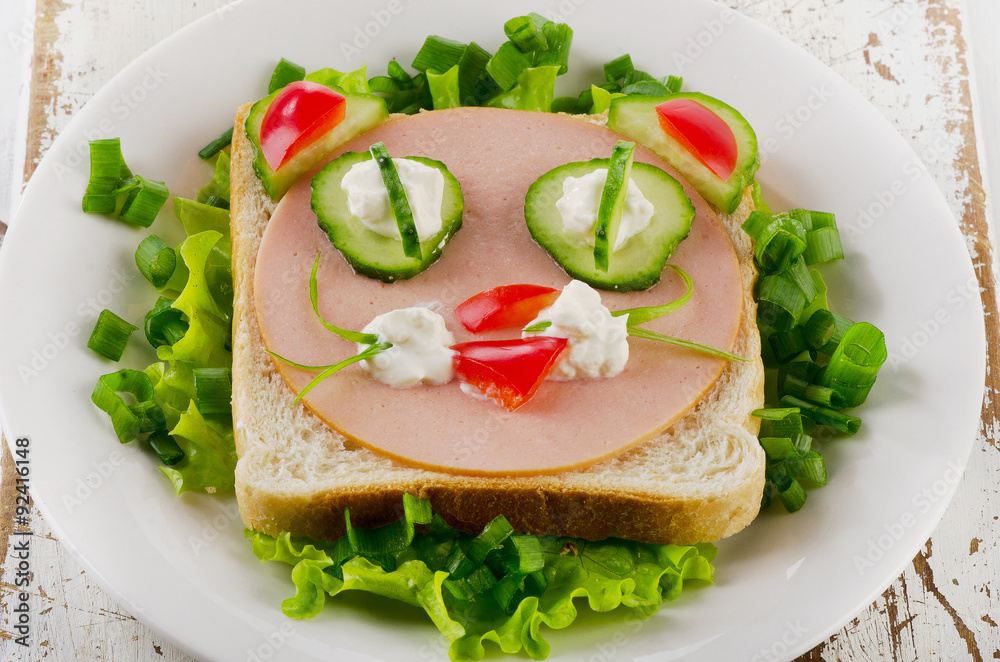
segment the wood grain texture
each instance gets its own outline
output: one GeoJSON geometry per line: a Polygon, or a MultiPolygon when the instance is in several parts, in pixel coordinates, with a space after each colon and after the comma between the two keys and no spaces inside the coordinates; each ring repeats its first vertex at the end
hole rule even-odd
{"type": "MultiPolygon", "coordinates": [[[[962,0],[723,0],[728,5],[781,33],[832,67],[873,102],[920,155],[948,201],[968,241],[987,310],[990,366],[998,366],[998,328],[993,260],[972,116],[967,45],[962,30],[962,0]]],[[[1000,568],[1000,495],[1000,458],[997,371],[986,374],[986,394],[980,436],[954,500],[934,534],[904,573],[868,609],[800,660],[1000,660],[1000,583],[993,568],[1000,568]]],[[[120,0],[97,2],[39,0],[26,177],[76,109],[120,69],[148,47],[219,4],[202,0],[137,4],[120,0]]],[[[143,626],[99,589],[52,534],[40,516],[34,512],[32,613],[36,615],[35,649],[26,654],[10,645],[8,622],[10,559],[5,559],[0,587],[0,660],[156,660],[188,662],[192,659],[143,626]]],[[[1,509],[11,503],[10,456],[4,448],[4,476],[0,506],[1,526],[11,520],[1,509]]]]}

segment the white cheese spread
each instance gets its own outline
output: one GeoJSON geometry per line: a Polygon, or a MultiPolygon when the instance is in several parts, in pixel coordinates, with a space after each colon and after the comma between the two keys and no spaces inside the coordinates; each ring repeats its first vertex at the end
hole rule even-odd
{"type": "MultiPolygon", "coordinates": [[[[347,194],[348,210],[352,216],[367,228],[383,236],[400,240],[401,236],[378,165],[373,158],[356,164],[346,173],[341,183],[341,189],[347,194]]],[[[420,241],[422,241],[440,232],[442,225],[442,209],[444,189],[444,176],[439,170],[408,158],[392,158],[407,198],[420,241]]]]}
{"type": "Polygon", "coordinates": [[[538,333],[524,333],[523,337],[542,335],[568,338],[568,349],[548,377],[563,380],[582,378],[610,377],[621,373],[628,359],[629,351],[627,336],[627,316],[613,317],[610,312],[601,302],[600,295],[597,291],[581,281],[574,280],[567,284],[552,306],[541,311],[528,327],[544,322],[551,322],[550,326],[538,333]]]}
{"type": "MultiPolygon", "coordinates": [[[[567,176],[563,183],[563,194],[555,204],[562,218],[565,231],[592,246],[595,242],[595,229],[601,199],[607,176],[607,168],[600,168],[582,177],[567,176]]],[[[613,251],[617,251],[625,245],[628,240],[646,228],[650,223],[654,210],[653,206],[643,195],[637,184],[630,178],[627,186],[621,221],[613,251]]]]}
{"type": "MultiPolygon", "coordinates": [[[[437,385],[449,382],[454,376],[452,359],[455,353],[450,347],[455,341],[442,316],[421,306],[392,310],[376,317],[364,328],[362,332],[375,334],[380,341],[392,343],[392,347],[364,361],[363,365],[377,380],[390,386],[404,388],[423,383],[437,385]]],[[[359,351],[366,349],[368,345],[359,344],[359,351]]]]}

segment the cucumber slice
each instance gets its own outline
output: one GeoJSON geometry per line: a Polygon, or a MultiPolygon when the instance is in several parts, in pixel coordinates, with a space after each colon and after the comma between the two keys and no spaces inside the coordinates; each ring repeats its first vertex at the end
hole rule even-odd
{"type": "Polygon", "coordinates": [[[267,110],[281,89],[255,103],[252,107],[245,122],[246,132],[254,148],[253,168],[273,201],[279,199],[297,179],[313,167],[340,145],[379,124],[388,117],[385,100],[371,95],[345,93],[340,88],[329,86],[346,96],[346,106],[344,119],[328,133],[291,159],[276,171],[268,165],[260,147],[260,129],[267,110]]]}
{"type": "Polygon", "coordinates": [[[656,284],[667,261],[679,243],[688,235],[696,211],[679,182],[661,169],[645,163],[633,162],[630,176],[654,208],[650,224],[612,255],[606,273],[596,267],[594,250],[591,246],[565,231],[562,218],[555,205],[563,193],[563,182],[568,176],[581,177],[599,168],[609,168],[610,159],[595,159],[590,161],[565,164],[545,173],[529,187],[525,202],[525,215],[528,229],[534,240],[549,252],[569,275],[598,289],[621,291],[645,290],[656,284]]]}
{"type": "Polygon", "coordinates": [[[746,187],[751,185],[759,163],[756,135],[748,122],[735,109],[716,99],[700,93],[684,93],[668,96],[629,95],[611,100],[607,127],[646,146],[663,158],[681,173],[707,201],[723,212],[730,213],[737,208],[746,187]],[[730,126],[736,139],[738,154],[735,170],[728,180],[723,180],[704,165],[681,145],[662,130],[656,107],[669,99],[688,98],[710,109],[730,126]]]}
{"type": "Polygon", "coordinates": [[[458,181],[440,161],[416,156],[404,157],[438,169],[444,176],[444,195],[442,205],[442,228],[438,233],[420,242],[420,257],[405,256],[402,240],[381,235],[367,228],[350,214],[346,194],[341,188],[343,177],[356,164],[372,158],[371,152],[347,152],[326,165],[312,181],[312,194],[311,205],[319,220],[319,224],[335,247],[341,252],[357,273],[389,283],[399,280],[412,278],[426,269],[439,258],[445,245],[461,227],[464,198],[458,181]]]}

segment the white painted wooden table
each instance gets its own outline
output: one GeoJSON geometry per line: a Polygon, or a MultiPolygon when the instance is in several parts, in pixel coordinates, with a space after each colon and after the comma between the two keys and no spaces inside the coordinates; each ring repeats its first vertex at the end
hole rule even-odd
{"type": "MultiPolygon", "coordinates": [[[[723,0],[727,4],[774,29],[827,63],[872,101],[923,158],[959,220],[977,268],[987,309],[991,356],[982,428],[965,475],[939,528],[900,578],[875,602],[837,634],[802,658],[808,660],[1000,660],[1000,581],[990,567],[1000,568],[1000,492],[1000,424],[995,413],[997,369],[997,307],[993,279],[993,250],[986,224],[991,216],[983,182],[1000,182],[1000,145],[998,80],[1000,8],[994,0],[753,0],[723,0]]],[[[220,0],[182,0],[142,3],[120,0],[4,0],[0,8],[0,62],[4,70],[0,78],[0,222],[10,218],[6,206],[76,109],[126,64],[162,38],[225,3],[220,0]],[[18,94],[23,72],[30,75],[30,85],[18,94]]],[[[0,660],[190,661],[113,602],[72,559],[36,512],[32,513],[33,578],[31,600],[34,625],[28,650],[14,644],[10,609],[16,560],[6,554],[0,584],[0,660]]],[[[4,480],[0,497],[0,538],[9,539],[13,498],[11,461],[4,450],[4,480]]]]}

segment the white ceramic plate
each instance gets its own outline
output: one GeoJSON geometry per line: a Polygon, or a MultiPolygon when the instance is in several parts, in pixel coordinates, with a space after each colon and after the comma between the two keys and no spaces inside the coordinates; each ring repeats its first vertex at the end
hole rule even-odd
{"type": "MultiPolygon", "coordinates": [[[[427,34],[441,34],[497,47],[505,18],[539,8],[538,2],[468,3],[455,0],[434,3],[247,0],[187,28],[137,59],[90,101],[52,146],[27,189],[19,214],[5,241],[0,268],[0,391],[7,439],[30,438],[31,487],[52,527],[101,585],[139,618],[202,660],[356,660],[447,659],[442,639],[418,612],[374,600],[338,597],[313,621],[289,621],[278,608],[291,589],[285,566],[258,565],[243,537],[234,501],[189,495],[177,500],[147,454],[115,442],[110,426],[88,397],[97,376],[112,368],[84,347],[97,311],[106,307],[139,321],[154,293],[134,271],[132,253],[143,232],[79,211],[88,173],[86,139],[119,135],[131,168],[169,182],[173,194],[191,197],[211,173],[194,153],[229,123],[237,105],[260,96],[276,58],[283,56],[311,67],[353,68],[366,60],[375,74],[394,56],[407,65],[427,34]]],[[[813,492],[803,514],[766,513],[746,531],[720,545],[716,587],[688,592],[647,621],[632,621],[623,613],[580,617],[584,624],[550,634],[554,659],[778,659],[801,653],[833,632],[865,606],[894,579],[930,534],[951,496],[975,438],[984,372],[984,330],[978,291],[965,245],[942,197],[908,146],[861,96],[816,60],[765,29],[708,1],[643,2],[641,22],[604,4],[566,0],[552,7],[575,29],[572,72],[560,82],[567,93],[600,76],[599,64],[627,50],[643,70],[684,74],[686,87],[721,97],[746,114],[769,156],[759,175],[777,209],[799,206],[837,212],[849,261],[825,269],[839,312],[880,325],[893,354],[863,412],[864,428],[858,436],[821,445],[832,477],[827,488],[813,492]]],[[[122,364],[139,368],[154,358],[139,339],[131,344],[122,364]]],[[[172,242],[181,239],[168,207],[153,229],[172,242]]]]}

